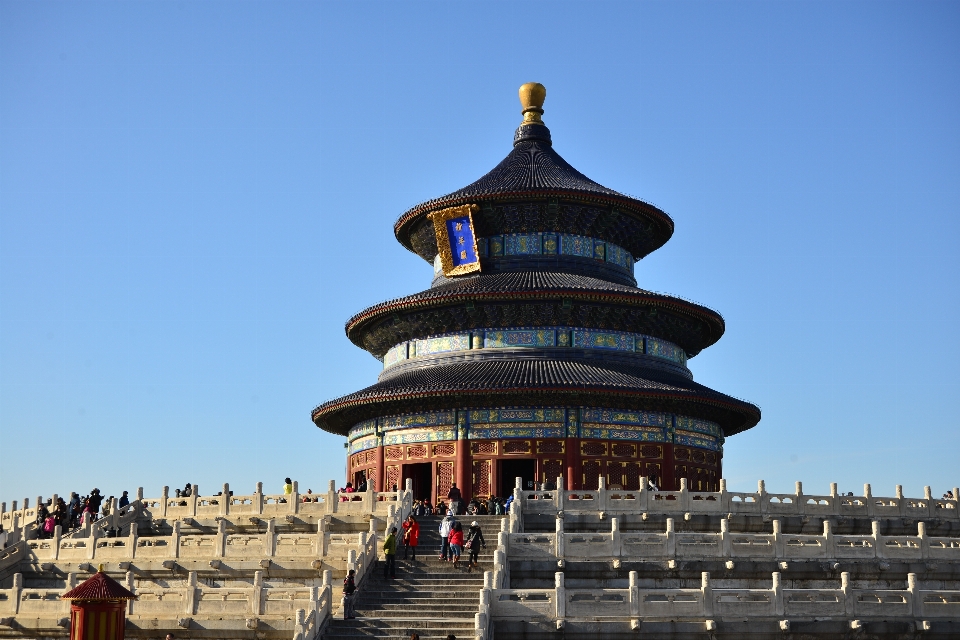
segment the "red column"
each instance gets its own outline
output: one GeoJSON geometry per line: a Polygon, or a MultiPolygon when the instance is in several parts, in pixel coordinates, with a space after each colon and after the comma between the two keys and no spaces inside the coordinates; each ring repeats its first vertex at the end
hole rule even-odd
{"type": "Polygon", "coordinates": [[[384,448],[381,442],[377,448],[376,490],[381,492],[390,490],[390,488],[386,486],[386,472],[384,464],[384,448]]]}
{"type": "Polygon", "coordinates": [[[564,442],[565,467],[566,489],[573,490],[576,488],[577,478],[577,470],[576,466],[577,454],[575,448],[578,442],[577,438],[571,438],[567,437],[564,442]]]}
{"type": "Polygon", "coordinates": [[[469,440],[463,439],[458,439],[456,446],[455,471],[455,478],[456,484],[462,494],[464,501],[469,501],[471,496],[472,472],[472,457],[470,451],[469,440]]]}

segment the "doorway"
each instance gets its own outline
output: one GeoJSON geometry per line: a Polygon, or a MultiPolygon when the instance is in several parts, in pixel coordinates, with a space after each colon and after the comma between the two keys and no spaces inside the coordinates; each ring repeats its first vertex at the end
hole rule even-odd
{"type": "Polygon", "coordinates": [[[432,483],[432,463],[427,463],[407,464],[403,465],[402,474],[404,484],[407,479],[412,479],[413,500],[427,500],[431,499],[432,483]]]}
{"type": "Polygon", "coordinates": [[[536,478],[536,459],[506,459],[499,461],[499,489],[501,498],[512,494],[515,487],[515,479],[518,477],[522,478],[522,487],[524,490],[533,489],[536,478]]]}

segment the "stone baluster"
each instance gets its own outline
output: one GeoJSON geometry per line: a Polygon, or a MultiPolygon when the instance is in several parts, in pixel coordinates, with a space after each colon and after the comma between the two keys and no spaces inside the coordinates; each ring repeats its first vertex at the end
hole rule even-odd
{"type": "Polygon", "coordinates": [[[853,616],[855,612],[855,601],[852,595],[850,585],[850,572],[841,572],[841,590],[843,601],[843,605],[845,613],[848,617],[853,616]]]}
{"type": "Polygon", "coordinates": [[[729,520],[725,517],[721,517],[720,522],[720,529],[721,549],[722,557],[727,558],[731,557],[732,553],[731,548],[732,544],[729,529],[729,520]]]}
{"type": "Polygon", "coordinates": [[[185,589],[185,596],[183,602],[183,613],[189,617],[195,614],[198,601],[198,584],[196,571],[190,571],[188,574],[187,585],[185,589]]]}
{"type": "Polygon", "coordinates": [[[639,617],[640,613],[640,599],[638,581],[638,571],[629,571],[629,595],[630,615],[633,619],[639,617]]]}
{"type": "Polygon", "coordinates": [[[229,515],[230,511],[230,505],[231,501],[229,483],[223,483],[222,494],[221,500],[219,500],[219,511],[220,515],[225,516],[229,515]]]}
{"type": "Polygon", "coordinates": [[[120,522],[120,515],[118,505],[118,501],[115,497],[109,500],[110,508],[110,528],[114,530],[119,534],[120,522]]]}
{"type": "Polygon", "coordinates": [[[299,494],[298,481],[294,480],[292,484],[293,484],[293,490],[289,500],[290,513],[294,514],[298,513],[300,501],[299,494]]]}
{"type": "Polygon", "coordinates": [[[674,519],[670,517],[666,519],[666,553],[667,557],[672,559],[676,557],[676,543],[674,523],[674,519]]]}
{"type": "Polygon", "coordinates": [[[166,517],[167,513],[169,497],[169,486],[163,486],[161,494],[161,504],[159,516],[166,517]]]}
{"type": "Polygon", "coordinates": [[[873,500],[871,484],[865,482],[864,487],[864,499],[866,506],[867,515],[870,517],[873,517],[875,512],[875,501],[873,500]]]}
{"type": "Polygon", "coordinates": [[[767,513],[768,509],[768,505],[769,499],[765,487],[765,481],[761,479],[758,482],[757,501],[759,504],[761,513],[767,513]]]}
{"type": "Polygon", "coordinates": [[[557,516],[555,524],[555,554],[558,559],[564,559],[564,522],[562,516],[557,516]]]}
{"type": "Polygon", "coordinates": [[[263,483],[257,481],[253,498],[253,503],[254,513],[258,515],[262,515],[264,502],[263,491],[263,483]]]}
{"type": "Polygon", "coordinates": [[[802,516],[805,512],[805,504],[806,500],[804,499],[802,481],[795,481],[795,499],[796,513],[802,516]]]}
{"type": "Polygon", "coordinates": [[[565,619],[565,589],[564,572],[555,572],[555,587],[556,609],[556,617],[558,621],[565,619]]]}
{"type": "Polygon", "coordinates": [[[638,494],[637,507],[641,512],[645,512],[648,510],[649,500],[648,476],[641,476],[639,482],[640,485],[638,494]]]}
{"type": "MultiPolygon", "coordinates": [[[[135,583],[135,576],[133,570],[128,570],[125,574],[125,582],[124,586],[132,593],[136,594],[135,583]]],[[[127,615],[133,615],[134,609],[134,600],[127,600],[127,615]]]]}
{"type": "Polygon", "coordinates": [[[360,564],[360,573],[361,575],[365,574],[369,565],[375,562],[375,558],[371,558],[367,557],[366,549],[368,537],[367,532],[360,532],[358,535],[358,544],[360,564]]]}
{"type": "Polygon", "coordinates": [[[953,487],[952,492],[953,500],[955,507],[956,512],[960,513],[960,488],[956,487],[953,487]]]}
{"type": "Polygon", "coordinates": [[[936,517],[937,515],[935,507],[933,501],[932,491],[930,486],[924,486],[924,499],[927,509],[927,515],[931,517],[936,517]]]}
{"type": "Polygon", "coordinates": [[[685,511],[690,511],[689,481],[688,478],[680,478],[680,507],[685,511]]]}
{"type": "Polygon", "coordinates": [[[785,541],[782,532],[782,524],[781,519],[777,518],[772,520],[772,531],[775,553],[775,557],[782,560],[785,556],[785,541]]]}
{"type": "Polygon", "coordinates": [[[875,558],[885,558],[886,556],[885,542],[879,528],[880,524],[878,520],[871,520],[871,533],[872,541],[875,551],[875,558]]]}
{"type": "Polygon", "coordinates": [[[615,517],[611,519],[611,534],[612,542],[611,555],[615,558],[619,558],[621,555],[621,535],[619,525],[619,519],[615,517]]]}
{"type": "Polygon", "coordinates": [[[714,606],[710,574],[709,572],[701,572],[701,596],[703,609],[702,610],[702,615],[707,616],[712,616],[714,612],[714,606]]]}
{"type": "Polygon", "coordinates": [[[91,560],[95,558],[95,557],[98,540],[104,531],[98,526],[89,527],[89,533],[87,537],[86,559],[91,560]]]}
{"type": "Polygon", "coordinates": [[[197,484],[193,484],[192,487],[191,495],[189,504],[191,508],[191,515],[195,517],[197,516],[197,505],[198,499],[199,489],[197,484]]]}
{"type": "Polygon", "coordinates": [[[918,527],[918,535],[922,558],[927,560],[930,556],[930,541],[926,529],[926,523],[920,520],[917,525],[918,527]]]}
{"type": "Polygon", "coordinates": [[[606,476],[600,475],[598,484],[596,506],[599,512],[602,514],[608,510],[608,502],[606,480],[606,476]]]}
{"type": "Polygon", "coordinates": [[[53,559],[55,560],[59,559],[60,545],[62,537],[62,529],[61,525],[56,525],[54,531],[52,542],[53,550],[53,559]]]}
{"type": "Polygon", "coordinates": [[[837,557],[835,541],[832,530],[832,521],[827,519],[823,520],[823,533],[825,548],[825,553],[827,558],[834,559],[837,557]]]}
{"type": "Polygon", "coordinates": [[[14,600],[13,611],[14,614],[18,614],[22,598],[23,584],[23,577],[22,573],[14,573],[12,588],[14,592],[12,595],[14,600]]]}
{"type": "Polygon", "coordinates": [[[180,545],[181,539],[181,520],[176,520],[172,523],[171,546],[172,558],[179,558],[180,545]]]}
{"type": "Polygon", "coordinates": [[[267,525],[264,540],[264,549],[266,557],[275,557],[277,543],[276,526],[276,522],[275,518],[271,518],[267,521],[267,525]]]}
{"type": "Polygon", "coordinates": [[[784,601],[781,580],[781,576],[780,572],[773,572],[772,577],[772,592],[774,600],[775,614],[779,616],[784,615],[784,601]]]}
{"type": "Polygon", "coordinates": [[[138,534],[136,522],[135,520],[131,525],[128,534],[128,541],[129,557],[132,559],[136,558],[138,539],[138,534]]]}
{"type": "Polygon", "coordinates": [[[331,514],[336,513],[338,508],[338,497],[336,493],[336,485],[334,480],[328,480],[328,488],[325,500],[325,514],[331,514]]]}
{"type": "Polygon", "coordinates": [[[215,552],[214,557],[222,558],[225,554],[226,538],[227,537],[226,528],[227,520],[221,519],[217,522],[217,528],[215,552]]]}
{"type": "Polygon", "coordinates": [[[250,601],[251,608],[250,613],[255,616],[261,615],[262,609],[262,603],[264,599],[263,574],[263,570],[256,570],[254,574],[252,594],[250,601]]]}
{"type": "Polygon", "coordinates": [[[348,549],[347,566],[347,573],[351,570],[357,571],[357,549],[348,549]]]}
{"type": "Polygon", "coordinates": [[[909,592],[910,608],[911,610],[909,614],[915,617],[919,617],[923,614],[922,607],[922,598],[917,583],[917,573],[907,573],[907,591],[909,592]]]}

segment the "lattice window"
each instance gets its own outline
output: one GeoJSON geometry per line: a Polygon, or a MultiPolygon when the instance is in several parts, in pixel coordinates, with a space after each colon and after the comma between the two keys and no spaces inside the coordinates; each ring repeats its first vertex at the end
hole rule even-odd
{"type": "Polygon", "coordinates": [[[389,491],[393,490],[393,486],[397,486],[399,489],[400,483],[400,466],[394,465],[386,466],[386,486],[384,490],[389,491]]]}
{"type": "Polygon", "coordinates": [[[538,453],[545,454],[560,454],[564,453],[564,441],[557,439],[553,439],[547,440],[538,441],[537,444],[538,453]]]}
{"type": "Polygon", "coordinates": [[[403,452],[402,447],[386,447],[384,451],[385,459],[390,460],[403,460],[403,452]]]}
{"type": "Polygon", "coordinates": [[[596,490],[599,486],[599,480],[602,470],[602,463],[598,460],[584,460],[582,463],[583,488],[589,490],[596,490]]]}
{"type": "Polygon", "coordinates": [[[623,489],[623,463],[617,462],[609,462],[607,465],[607,487],[613,489],[623,489]]]}
{"type": "MultiPolygon", "coordinates": [[[[606,443],[591,441],[581,442],[581,454],[586,455],[593,456],[606,455],[607,450],[606,443]]],[[[595,488],[589,486],[586,488],[595,488]]]]}
{"type": "Polygon", "coordinates": [[[680,486],[680,478],[688,478],[687,471],[687,467],[684,465],[676,465],[674,474],[675,478],[675,486],[678,490],[680,486]]]}
{"type": "Polygon", "coordinates": [[[506,440],[503,445],[503,450],[505,454],[516,454],[520,453],[525,454],[531,452],[531,445],[530,441],[522,440],[506,440]]]}
{"type": "Polygon", "coordinates": [[[641,449],[641,456],[645,458],[658,458],[662,457],[662,447],[655,445],[644,445],[641,449]]]}
{"type": "Polygon", "coordinates": [[[717,461],[717,456],[716,454],[712,452],[708,452],[706,455],[706,463],[712,465],[716,465],[717,461]]]}
{"type": "Polygon", "coordinates": [[[647,463],[646,468],[646,478],[657,478],[660,485],[664,484],[663,483],[663,478],[660,464],[647,463]]]}
{"type": "Polygon", "coordinates": [[[547,459],[542,461],[541,466],[541,480],[546,481],[555,482],[557,478],[563,475],[564,469],[564,464],[562,459],[547,459]]]}
{"type": "Polygon", "coordinates": [[[688,460],[690,456],[690,451],[686,449],[680,448],[674,448],[674,454],[675,460],[688,460]]]}
{"type": "Polygon", "coordinates": [[[627,490],[638,490],[640,487],[640,479],[642,475],[642,467],[641,463],[629,462],[623,464],[623,488],[627,490]]]}
{"type": "Polygon", "coordinates": [[[407,458],[427,458],[427,449],[425,445],[413,445],[407,447],[407,458]]]}
{"type": "Polygon", "coordinates": [[[454,467],[453,462],[437,462],[437,491],[438,501],[443,500],[444,502],[454,480],[454,467]]]}
{"type": "Polygon", "coordinates": [[[636,446],[629,443],[618,442],[612,444],[612,455],[616,457],[635,457],[636,453],[636,446]]]}
{"type": "Polygon", "coordinates": [[[451,443],[445,443],[443,444],[437,444],[433,446],[433,456],[451,456],[455,455],[455,445],[451,443]]]}
{"type": "Polygon", "coordinates": [[[493,460],[473,460],[473,495],[482,499],[488,498],[491,493],[492,465],[493,460]]]}
{"type": "Polygon", "coordinates": [[[705,455],[703,451],[693,450],[692,460],[697,463],[703,463],[705,460],[705,455]]]}
{"type": "Polygon", "coordinates": [[[484,441],[482,442],[472,442],[472,451],[474,454],[489,455],[497,455],[497,441],[484,441]]]}

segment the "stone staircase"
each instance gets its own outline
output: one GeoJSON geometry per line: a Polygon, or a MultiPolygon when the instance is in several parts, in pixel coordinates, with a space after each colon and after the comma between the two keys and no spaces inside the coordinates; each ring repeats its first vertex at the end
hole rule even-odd
{"type": "Polygon", "coordinates": [[[441,543],[438,531],[441,517],[419,517],[420,531],[417,561],[403,560],[402,549],[398,555],[396,579],[384,579],[382,560],[357,593],[355,607],[357,619],[345,620],[339,615],[331,621],[324,634],[324,640],[349,640],[374,637],[395,640],[408,640],[412,633],[420,634],[421,640],[445,639],[449,633],[461,638],[473,638],[480,591],[483,585],[483,572],[492,569],[494,551],[503,516],[458,516],[466,531],[471,521],[476,520],[480,523],[487,545],[478,558],[479,567],[471,571],[467,565],[467,552],[461,558],[461,566],[455,569],[451,563],[438,560],[441,543]]]}

